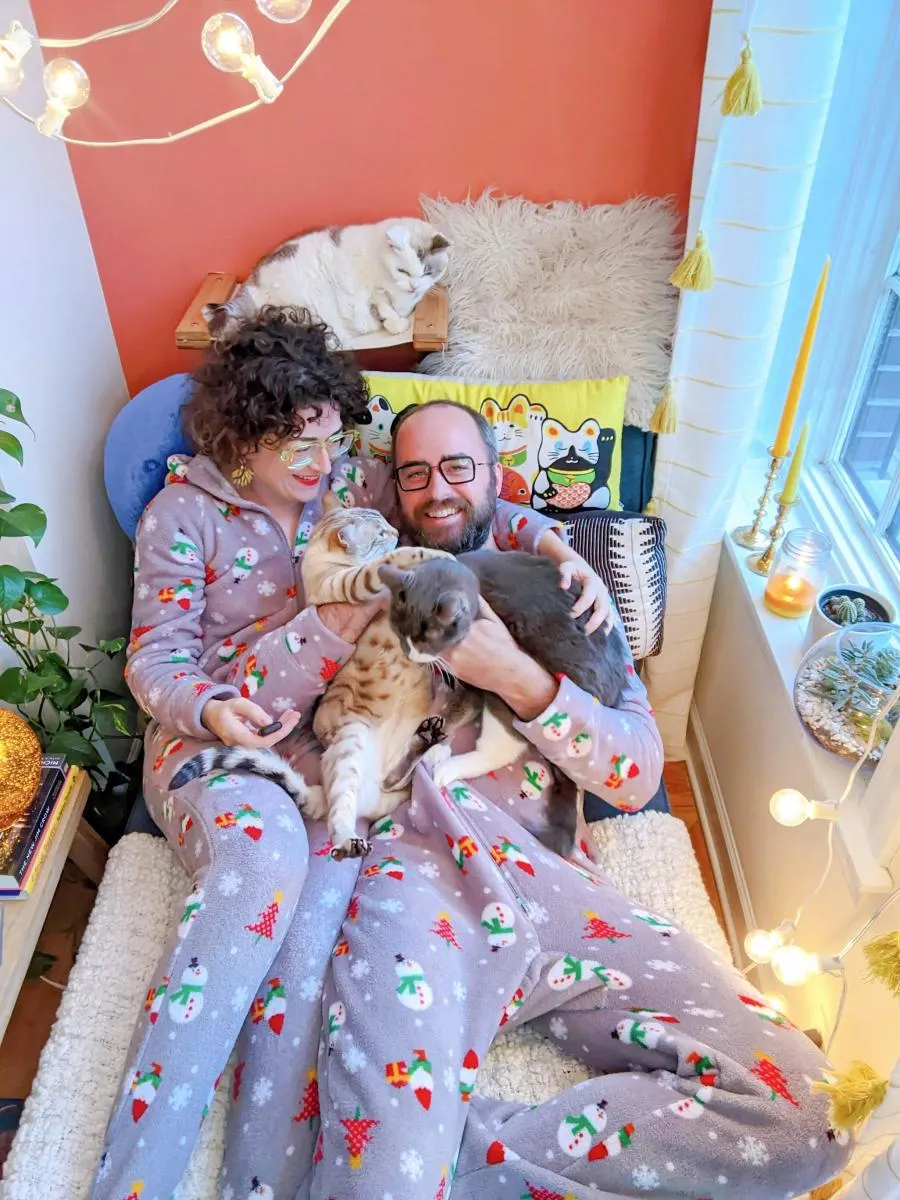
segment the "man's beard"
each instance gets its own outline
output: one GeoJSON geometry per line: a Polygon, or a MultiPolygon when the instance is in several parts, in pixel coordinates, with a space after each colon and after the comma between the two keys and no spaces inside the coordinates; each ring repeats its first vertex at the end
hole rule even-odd
{"type": "MultiPolygon", "coordinates": [[[[417,523],[418,511],[411,520],[404,522],[404,530],[408,538],[415,544],[427,548],[443,550],[454,555],[481,548],[491,535],[493,520],[496,512],[497,496],[491,491],[477,507],[461,497],[456,497],[454,501],[465,515],[465,523],[457,534],[449,538],[440,539],[429,537],[417,523]]],[[[429,505],[423,506],[426,510],[430,507],[437,508],[445,507],[448,501],[433,501],[429,505]]]]}

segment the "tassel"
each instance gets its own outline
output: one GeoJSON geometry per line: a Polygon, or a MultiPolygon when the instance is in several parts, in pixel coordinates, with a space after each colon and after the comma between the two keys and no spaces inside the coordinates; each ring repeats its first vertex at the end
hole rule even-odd
{"type": "Polygon", "coordinates": [[[876,1110],[886,1097],[889,1085],[875,1070],[866,1063],[857,1061],[853,1063],[845,1075],[837,1075],[830,1081],[812,1083],[812,1091],[826,1094],[831,1099],[831,1120],[837,1128],[850,1129],[866,1120],[876,1110]]]}
{"type": "Polygon", "coordinates": [[[714,279],[712,262],[705,235],[700,230],[694,246],[685,256],[680,264],[675,268],[669,280],[676,288],[693,291],[706,291],[712,288],[714,279]]]}
{"type": "Polygon", "coordinates": [[[809,1193],[810,1200],[829,1200],[839,1192],[846,1182],[848,1182],[848,1177],[842,1175],[815,1189],[809,1193]]]}
{"type": "Polygon", "coordinates": [[[756,116],[762,108],[762,100],[759,73],[753,58],[751,45],[749,37],[745,37],[745,45],[741,52],[741,61],[727,81],[724,91],[721,108],[722,114],[728,116],[756,116]]]}
{"type": "Polygon", "coordinates": [[[651,417],[649,424],[649,430],[657,434],[674,434],[677,429],[677,403],[675,399],[673,386],[670,381],[666,386],[651,417]]]}
{"type": "Polygon", "coordinates": [[[658,513],[654,498],[651,498],[645,506],[643,510],[643,515],[653,516],[657,516],[658,513]]]}
{"type": "Polygon", "coordinates": [[[900,931],[895,931],[874,939],[865,945],[864,953],[869,966],[869,977],[880,981],[892,992],[895,997],[900,998],[900,931]]]}

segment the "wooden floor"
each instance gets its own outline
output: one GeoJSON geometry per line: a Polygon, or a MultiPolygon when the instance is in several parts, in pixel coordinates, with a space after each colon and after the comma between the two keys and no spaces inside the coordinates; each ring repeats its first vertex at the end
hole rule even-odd
{"type": "MultiPolygon", "coordinates": [[[[62,991],[39,979],[26,981],[0,1050],[0,1098],[25,1098],[30,1091],[40,1055],[56,1015],[62,991]]],[[[38,948],[58,959],[46,973],[46,979],[65,985],[97,892],[71,861],[67,866],[51,907],[38,948]]],[[[720,921],[724,925],[719,898],[685,763],[666,763],[664,775],[673,814],[687,825],[705,884],[720,921]]]]}

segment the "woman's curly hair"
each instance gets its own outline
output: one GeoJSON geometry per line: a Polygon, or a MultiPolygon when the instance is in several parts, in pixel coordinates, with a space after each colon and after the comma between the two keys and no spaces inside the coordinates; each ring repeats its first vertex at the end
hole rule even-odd
{"type": "Polygon", "coordinates": [[[263,441],[275,443],[302,436],[305,423],[300,411],[332,405],[339,411],[344,425],[367,418],[368,387],[350,357],[334,351],[332,334],[326,325],[316,321],[307,310],[266,306],[253,321],[243,323],[227,341],[215,343],[203,363],[193,375],[193,391],[183,410],[183,427],[196,452],[210,457],[220,467],[258,449],[263,441]]]}

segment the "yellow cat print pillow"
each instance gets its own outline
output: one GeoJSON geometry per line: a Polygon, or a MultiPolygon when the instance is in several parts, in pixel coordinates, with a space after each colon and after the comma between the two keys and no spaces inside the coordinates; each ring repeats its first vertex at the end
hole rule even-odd
{"type": "Polygon", "coordinates": [[[389,461],[394,417],[407,406],[442,399],[455,401],[483,414],[495,430],[503,473],[502,498],[559,516],[577,509],[620,509],[621,442],[628,378],[518,384],[473,383],[414,374],[365,373],[370,393],[368,423],[358,426],[358,442],[362,452],[389,461]]]}

